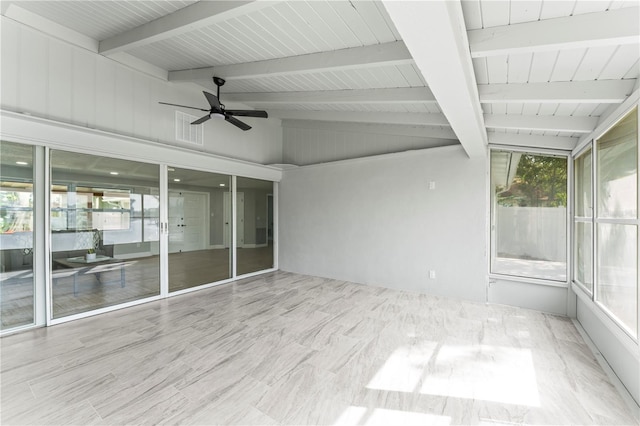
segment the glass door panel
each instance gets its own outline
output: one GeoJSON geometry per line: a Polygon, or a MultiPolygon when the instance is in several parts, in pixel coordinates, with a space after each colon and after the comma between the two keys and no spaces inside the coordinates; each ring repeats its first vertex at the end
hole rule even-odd
{"type": "Polygon", "coordinates": [[[231,278],[231,254],[228,246],[232,224],[230,218],[231,207],[228,201],[231,185],[231,177],[227,175],[168,167],[168,233],[169,292],[173,292],[231,278]]]}
{"type": "Polygon", "coordinates": [[[54,319],[155,296],[160,294],[159,243],[159,166],[131,161],[62,151],[52,150],[50,160],[51,178],[50,199],[52,312],[54,319]]]}
{"type": "Polygon", "coordinates": [[[238,177],[237,182],[236,204],[237,224],[236,236],[237,250],[237,275],[241,275],[273,268],[274,262],[272,223],[273,223],[273,182],[269,181],[248,178],[238,177]]]}
{"type": "Polygon", "coordinates": [[[34,323],[33,209],[34,205],[33,176],[33,147],[9,142],[0,142],[0,309],[0,330],[5,330],[34,323]]]}

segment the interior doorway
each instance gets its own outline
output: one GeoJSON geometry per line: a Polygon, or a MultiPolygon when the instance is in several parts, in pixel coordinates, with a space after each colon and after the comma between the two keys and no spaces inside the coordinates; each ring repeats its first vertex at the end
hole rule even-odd
{"type": "Polygon", "coordinates": [[[188,251],[202,250],[206,248],[205,235],[208,234],[206,218],[209,216],[209,193],[181,191],[169,191],[169,243],[168,247],[169,253],[188,251]]]}

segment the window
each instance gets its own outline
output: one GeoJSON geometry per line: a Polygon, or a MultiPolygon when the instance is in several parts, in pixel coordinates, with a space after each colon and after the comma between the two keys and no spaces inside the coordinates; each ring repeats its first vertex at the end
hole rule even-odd
{"type": "Polygon", "coordinates": [[[51,194],[52,210],[52,230],[89,230],[93,229],[106,230],[126,230],[130,228],[131,222],[131,199],[129,190],[95,188],[91,187],[68,187],[64,185],[53,185],[51,194]]]}
{"type": "Polygon", "coordinates": [[[590,147],[574,160],[574,184],[575,192],[574,215],[574,280],[581,285],[591,294],[593,290],[593,270],[592,253],[593,219],[592,188],[592,152],[590,147]]]}
{"type": "Polygon", "coordinates": [[[491,273],[560,281],[566,281],[567,245],[566,241],[567,205],[567,157],[494,150],[491,153],[491,229],[491,273]]]}
{"type": "Polygon", "coordinates": [[[638,216],[637,211],[638,195],[638,114],[636,108],[595,141],[596,157],[596,172],[595,179],[597,207],[595,221],[596,283],[595,300],[601,306],[633,336],[637,338],[638,326],[638,216]]]}

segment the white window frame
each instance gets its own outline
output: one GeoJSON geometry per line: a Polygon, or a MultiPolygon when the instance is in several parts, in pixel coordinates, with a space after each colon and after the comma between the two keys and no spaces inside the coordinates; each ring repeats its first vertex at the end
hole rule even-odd
{"type": "Polygon", "coordinates": [[[572,183],[573,164],[571,153],[567,151],[550,149],[510,146],[506,145],[490,144],[489,147],[487,184],[489,189],[487,201],[488,225],[489,237],[487,243],[488,251],[489,255],[487,257],[488,262],[487,266],[489,279],[495,279],[557,287],[568,288],[571,282],[573,262],[571,257],[572,253],[571,249],[572,245],[572,227],[570,226],[572,217],[573,190],[572,183]],[[526,154],[549,156],[564,157],[567,162],[567,202],[565,222],[566,232],[566,259],[565,280],[551,280],[542,278],[503,274],[502,273],[492,272],[493,250],[494,243],[493,216],[493,196],[491,188],[491,151],[499,151],[516,152],[526,154]]]}

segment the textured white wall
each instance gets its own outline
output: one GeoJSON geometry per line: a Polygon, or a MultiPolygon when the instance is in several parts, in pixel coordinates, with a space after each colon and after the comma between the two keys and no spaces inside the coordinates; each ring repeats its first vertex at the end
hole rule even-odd
{"type": "MultiPolygon", "coordinates": [[[[2,16],[1,64],[2,80],[1,108],[5,110],[30,113],[35,116],[125,135],[263,164],[280,163],[282,156],[282,128],[278,119],[247,119],[253,130],[244,132],[221,120],[212,120],[205,124],[203,146],[177,142],[175,138],[175,107],[158,105],[158,101],[205,107],[207,102],[198,87],[186,84],[170,83],[131,69],[105,57],[46,35],[2,16]]],[[[199,111],[182,109],[183,111],[197,116],[199,111]]]]}
{"type": "Polygon", "coordinates": [[[280,268],[289,271],[393,288],[430,293],[484,302],[486,295],[486,159],[470,160],[460,146],[431,149],[299,168],[285,172],[279,188],[280,240],[280,268]],[[428,279],[428,270],[436,270],[436,279],[428,279]],[[435,182],[435,189],[429,190],[429,181],[435,182]]]}

